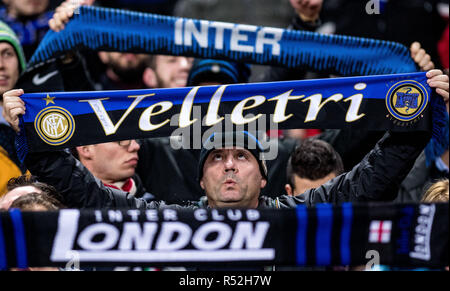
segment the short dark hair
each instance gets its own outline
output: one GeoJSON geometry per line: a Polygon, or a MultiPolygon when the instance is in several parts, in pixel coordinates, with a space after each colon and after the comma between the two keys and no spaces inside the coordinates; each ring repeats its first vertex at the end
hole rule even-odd
{"type": "Polygon", "coordinates": [[[332,173],[333,173],[337,176],[344,172],[344,168],[342,160],[340,156],[329,143],[325,142],[325,141],[313,138],[309,138],[304,140],[292,153],[288,161],[287,170],[287,182],[294,188],[294,182],[293,175],[295,174],[301,178],[305,178],[314,181],[323,178],[332,173]]]}
{"type": "Polygon", "coordinates": [[[36,177],[31,175],[23,175],[18,177],[12,178],[8,181],[7,186],[7,190],[10,191],[17,188],[21,187],[30,186],[34,187],[50,197],[60,202],[61,203],[63,202],[63,198],[59,192],[52,186],[38,181],[36,177]]]}
{"type": "Polygon", "coordinates": [[[43,206],[47,211],[57,210],[64,207],[59,201],[55,199],[44,193],[39,193],[34,192],[21,196],[12,202],[10,208],[16,208],[20,209],[24,211],[32,210],[36,206],[43,206]]]}

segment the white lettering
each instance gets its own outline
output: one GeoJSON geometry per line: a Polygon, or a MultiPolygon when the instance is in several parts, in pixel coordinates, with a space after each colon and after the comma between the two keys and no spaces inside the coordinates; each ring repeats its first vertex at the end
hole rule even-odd
{"type": "Polygon", "coordinates": [[[115,246],[119,237],[119,231],[113,225],[102,223],[87,226],[80,235],[78,239],[78,243],[83,249],[88,250],[105,250],[110,249],[115,246]],[[100,238],[102,237],[103,234],[103,239],[99,241],[93,241],[95,237],[100,238]]]}
{"type": "Polygon", "coordinates": [[[143,230],[141,229],[140,224],[136,223],[124,223],[123,228],[123,232],[120,240],[119,247],[120,250],[132,250],[134,245],[136,250],[147,250],[151,248],[151,243],[152,243],[157,230],[157,223],[143,223],[143,230]]]}
{"type": "Polygon", "coordinates": [[[262,248],[267,232],[270,226],[268,222],[257,222],[254,230],[252,222],[237,222],[236,229],[230,245],[230,249],[245,249],[244,245],[248,249],[257,249],[262,248]]]}
{"type": "Polygon", "coordinates": [[[166,223],[162,223],[162,229],[160,234],[159,234],[155,249],[158,250],[177,250],[185,247],[189,243],[192,233],[191,228],[187,225],[183,223],[177,222],[168,222],[166,223]],[[175,234],[177,234],[176,239],[171,241],[175,234]]]}
{"type": "Polygon", "coordinates": [[[195,233],[192,239],[192,243],[197,249],[201,249],[210,250],[219,249],[225,246],[229,241],[232,234],[231,228],[226,224],[218,222],[211,222],[201,226],[195,233]],[[208,241],[207,238],[211,233],[217,233],[217,237],[213,240],[208,241]]]}

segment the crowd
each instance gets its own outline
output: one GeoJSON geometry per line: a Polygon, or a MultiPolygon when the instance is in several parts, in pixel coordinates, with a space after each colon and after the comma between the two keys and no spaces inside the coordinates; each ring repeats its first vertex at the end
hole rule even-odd
{"type": "MultiPolygon", "coordinates": [[[[343,202],[436,202],[448,201],[449,149],[430,149],[430,132],[398,132],[364,131],[352,129],[282,130],[266,133],[271,143],[277,143],[279,150],[277,159],[265,161],[261,154],[264,150],[258,140],[256,149],[248,145],[257,138],[250,133],[240,131],[217,133],[205,140],[201,149],[173,149],[173,138],[135,139],[81,146],[63,151],[29,153],[23,163],[19,162],[14,143],[15,134],[20,131],[18,118],[27,111],[20,95],[30,92],[143,89],[214,85],[337,77],[327,72],[315,72],[277,67],[253,67],[248,64],[212,59],[197,59],[181,56],[155,55],[102,51],[87,51],[73,52],[26,71],[26,63],[48,29],[61,31],[79,4],[104,5],[106,1],[65,1],[53,11],[49,10],[50,2],[46,0],[33,1],[3,0],[4,6],[0,11],[0,110],[0,209],[18,208],[28,211],[41,211],[65,208],[146,208],[293,208],[300,204],[311,206],[326,202],[338,205],[343,202]],[[210,146],[218,135],[223,135],[222,143],[210,146]]],[[[442,27],[428,26],[425,34],[407,30],[408,25],[397,25],[388,19],[388,13],[375,16],[378,22],[387,26],[366,36],[403,42],[410,47],[411,57],[420,69],[427,72],[428,84],[445,102],[447,108],[446,131],[448,141],[449,80],[448,75],[448,15],[439,16],[437,8],[425,6],[413,10],[422,17],[441,17],[433,21],[445,23],[442,27]],[[446,50],[440,40],[442,35],[447,38],[446,50]],[[406,37],[397,39],[403,33],[406,37]]],[[[370,33],[357,24],[347,25],[353,18],[348,10],[337,17],[330,12],[334,1],[312,0],[291,0],[287,10],[294,15],[289,29],[315,31],[325,29],[324,24],[334,23],[338,32],[358,35],[359,30],[370,33]]],[[[190,1],[179,0],[174,11],[180,14],[190,1]]],[[[195,9],[190,9],[191,17],[195,17],[195,9]]]]}

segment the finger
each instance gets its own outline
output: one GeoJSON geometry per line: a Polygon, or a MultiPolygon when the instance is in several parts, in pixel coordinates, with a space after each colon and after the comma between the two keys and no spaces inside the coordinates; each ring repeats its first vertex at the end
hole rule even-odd
{"type": "Polygon", "coordinates": [[[426,54],[420,61],[419,63],[419,67],[423,69],[431,60],[431,59],[430,55],[426,54]]]}
{"type": "Polygon", "coordinates": [[[3,94],[3,99],[5,103],[10,100],[14,100],[14,98],[19,98],[20,100],[20,96],[24,93],[22,89],[16,89],[8,91],[3,94]]]}
{"type": "Polygon", "coordinates": [[[426,53],[424,49],[420,49],[414,59],[415,62],[418,63],[420,62],[425,55],[426,53]]]}
{"type": "Polygon", "coordinates": [[[5,103],[4,108],[5,106],[6,110],[10,110],[14,108],[23,108],[21,109],[25,110],[25,106],[23,102],[22,102],[14,101],[16,102],[11,102],[5,103]]]}
{"type": "Polygon", "coordinates": [[[439,88],[437,88],[436,91],[436,93],[443,97],[444,100],[447,104],[449,101],[449,92],[441,89],[439,88]]]}
{"type": "Polygon", "coordinates": [[[438,75],[443,75],[443,72],[442,71],[437,69],[433,69],[433,70],[427,72],[426,74],[427,78],[431,79],[432,78],[438,75]]]}
{"type": "Polygon", "coordinates": [[[428,83],[435,82],[440,82],[438,81],[442,82],[449,83],[449,77],[446,75],[440,74],[442,75],[437,75],[432,77],[427,80],[428,83]]]}
{"type": "Polygon", "coordinates": [[[411,57],[414,59],[421,47],[420,43],[419,42],[415,42],[411,45],[410,49],[411,53],[411,57]]]}
{"type": "Polygon", "coordinates": [[[424,71],[428,71],[434,69],[435,67],[434,63],[431,61],[421,69],[424,71]]]}
{"type": "Polygon", "coordinates": [[[447,82],[437,81],[433,81],[429,83],[429,86],[433,88],[439,88],[443,90],[449,91],[449,83],[447,82]]]}
{"type": "Polygon", "coordinates": [[[19,115],[23,115],[26,113],[20,108],[16,108],[12,110],[11,110],[9,115],[5,116],[5,119],[9,122],[12,127],[17,126],[18,129],[19,121],[19,115]]]}
{"type": "Polygon", "coordinates": [[[50,29],[51,29],[56,32],[59,32],[60,31],[60,27],[58,27],[56,23],[54,18],[53,18],[49,20],[49,25],[50,29]]]}

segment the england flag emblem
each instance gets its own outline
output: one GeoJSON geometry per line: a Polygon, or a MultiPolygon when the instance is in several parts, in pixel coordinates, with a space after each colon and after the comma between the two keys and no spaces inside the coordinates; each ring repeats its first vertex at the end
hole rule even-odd
{"type": "Polygon", "coordinates": [[[390,241],[392,225],[392,221],[381,221],[375,220],[377,221],[372,221],[370,225],[369,242],[372,243],[389,243],[390,241]]]}

